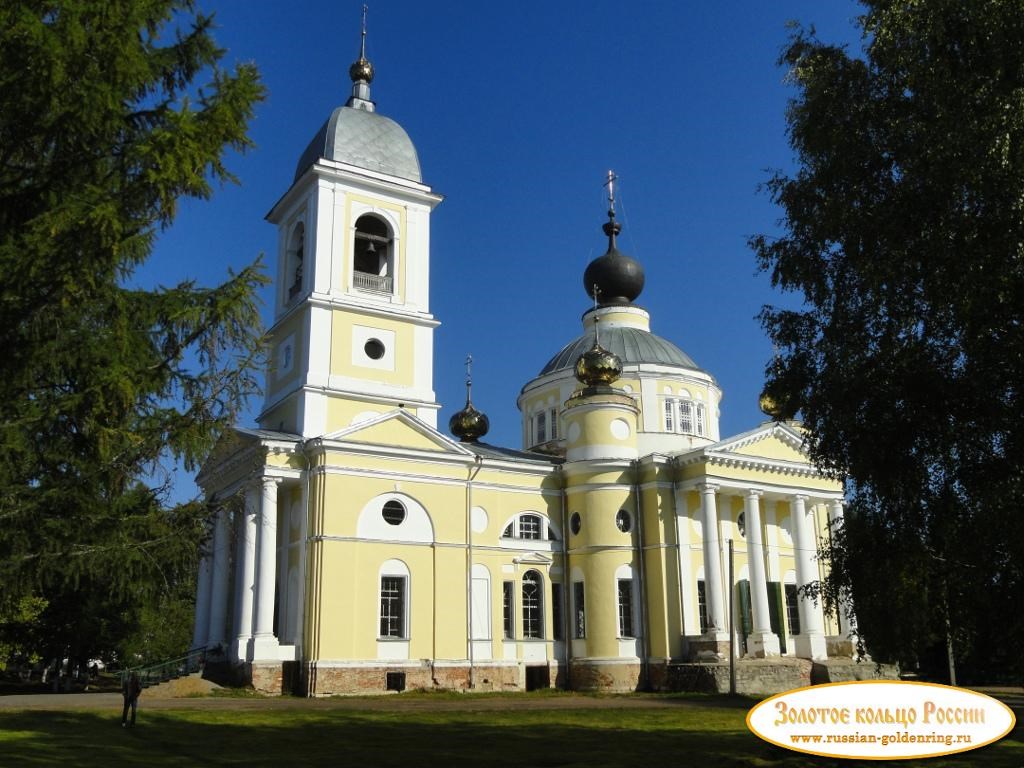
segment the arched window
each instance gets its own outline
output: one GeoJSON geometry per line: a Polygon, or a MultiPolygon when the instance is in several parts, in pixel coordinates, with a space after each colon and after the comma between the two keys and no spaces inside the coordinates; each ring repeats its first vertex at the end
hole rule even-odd
{"type": "Polygon", "coordinates": [[[502,537],[509,538],[558,541],[557,533],[546,518],[536,513],[523,513],[510,521],[503,530],[502,537]]]}
{"type": "Polygon", "coordinates": [[[523,575],[522,584],[522,610],[523,638],[543,638],[543,603],[542,576],[535,570],[530,570],[523,575]]]}
{"type": "Polygon", "coordinates": [[[376,216],[363,214],[356,222],[353,257],[353,285],[358,289],[371,292],[389,294],[393,292],[393,247],[392,238],[387,224],[376,216]]]}
{"type": "Polygon", "coordinates": [[[546,412],[542,411],[537,416],[537,428],[536,426],[537,440],[538,445],[547,441],[546,416],[546,412]]]}
{"type": "Polygon", "coordinates": [[[285,277],[285,284],[289,286],[288,291],[288,300],[292,299],[300,292],[302,287],[304,260],[304,223],[298,222],[292,231],[287,250],[287,271],[285,277]]]}

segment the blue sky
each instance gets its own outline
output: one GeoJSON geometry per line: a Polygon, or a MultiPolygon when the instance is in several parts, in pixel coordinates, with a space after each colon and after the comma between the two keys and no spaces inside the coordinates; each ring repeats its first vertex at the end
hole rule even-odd
{"type": "MultiPolygon", "coordinates": [[[[605,221],[604,174],[613,168],[620,178],[620,248],[644,264],[648,284],[637,302],[652,313],[652,330],[676,343],[720,382],[722,435],[741,433],[764,420],[756,405],[771,347],[755,317],[763,304],[786,301],[757,270],[747,237],[775,231],[780,213],[758,189],[772,168],[792,167],[783,114],[791,91],[775,62],[788,34],[788,19],[814,26],[822,39],[859,48],[858,4],[844,0],[736,0],[732,2],[612,2],[489,3],[378,0],[369,5],[368,55],[377,70],[371,93],[380,111],[404,126],[418,149],[425,182],[446,198],[432,216],[432,311],[442,324],[435,334],[435,389],[442,406],[439,427],[464,403],[464,357],[474,354],[474,402],[492,420],[488,442],[519,447],[520,423],[515,401],[520,389],[580,328],[580,315],[591,305],[582,287],[582,270],[607,247],[599,226],[605,221]]],[[[215,12],[226,62],[255,61],[269,92],[250,129],[257,148],[228,162],[241,184],[218,189],[211,201],[187,201],[138,278],[141,282],[171,284],[190,278],[211,285],[264,252],[270,264],[276,256],[275,230],[262,218],[289,185],[300,153],[334,107],[343,104],[351,90],[347,69],[358,53],[361,2],[314,0],[200,0],[201,10],[215,12]]],[[[268,294],[263,313],[269,324],[271,305],[268,294]]],[[[252,403],[248,424],[260,408],[252,403]]]]}

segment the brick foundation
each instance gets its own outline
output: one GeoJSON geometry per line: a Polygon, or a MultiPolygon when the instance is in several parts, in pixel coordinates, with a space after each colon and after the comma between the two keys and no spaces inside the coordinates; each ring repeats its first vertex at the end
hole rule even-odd
{"type": "Polygon", "coordinates": [[[573,690],[584,691],[628,692],[638,690],[640,686],[640,676],[641,668],[639,662],[596,662],[585,660],[572,660],[571,665],[571,682],[573,690]]]}
{"type": "MultiPolygon", "coordinates": [[[[521,691],[527,688],[528,665],[516,664],[478,664],[474,666],[471,687],[469,664],[430,663],[423,662],[371,665],[332,665],[313,662],[305,665],[304,695],[317,696],[388,693],[389,675],[392,689],[417,690],[437,690],[489,692],[494,691],[521,691]]],[[[540,687],[548,687],[560,679],[560,672],[556,664],[541,665],[541,674],[530,676],[543,682],[540,687]]]]}

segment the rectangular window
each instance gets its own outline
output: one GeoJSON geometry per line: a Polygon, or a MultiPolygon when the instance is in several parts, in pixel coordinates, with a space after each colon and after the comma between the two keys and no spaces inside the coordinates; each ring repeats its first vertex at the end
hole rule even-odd
{"type": "Polygon", "coordinates": [[[678,402],[679,412],[679,431],[683,433],[693,433],[692,403],[689,401],[682,400],[678,402]]]}
{"type": "Polygon", "coordinates": [[[535,515],[522,515],[519,519],[519,537],[525,539],[541,539],[541,521],[539,517],[535,515]]]}
{"type": "Polygon", "coordinates": [[[574,633],[574,637],[582,639],[586,637],[585,607],[584,592],[584,583],[581,581],[573,582],[574,633]]]}
{"type": "Polygon", "coordinates": [[[380,637],[387,638],[405,638],[405,602],[406,580],[404,576],[382,576],[380,592],[380,637]]]}
{"type": "Polygon", "coordinates": [[[801,628],[798,604],[798,590],[796,584],[785,584],[785,598],[787,618],[790,634],[793,635],[800,634],[801,628]]]}
{"type": "Polygon", "coordinates": [[[553,582],[551,586],[552,614],[552,637],[556,640],[564,640],[562,604],[563,596],[562,584],[553,582]]]}
{"type": "Polygon", "coordinates": [[[550,439],[554,440],[558,438],[558,414],[557,409],[551,409],[549,414],[550,418],[550,439]]]}
{"type": "Polygon", "coordinates": [[[707,610],[706,587],[704,580],[697,580],[698,604],[700,631],[703,634],[708,631],[709,626],[707,610]]]}
{"type": "Polygon", "coordinates": [[[674,420],[673,416],[674,412],[674,401],[666,399],[664,402],[665,431],[670,432],[674,431],[674,420]]]}
{"type": "Polygon", "coordinates": [[[547,438],[546,427],[546,412],[540,412],[537,417],[537,442],[538,444],[546,442],[547,438]]]}
{"type": "Polygon", "coordinates": [[[503,584],[503,635],[505,639],[510,639],[514,638],[514,620],[513,613],[514,591],[514,582],[506,580],[503,584]]]}
{"type": "Polygon", "coordinates": [[[634,637],[633,606],[633,583],[632,579],[618,579],[618,604],[619,636],[624,638],[629,637],[634,637]]]}
{"type": "Polygon", "coordinates": [[[701,403],[696,403],[694,411],[695,419],[695,433],[701,436],[705,435],[705,406],[701,403]]]}

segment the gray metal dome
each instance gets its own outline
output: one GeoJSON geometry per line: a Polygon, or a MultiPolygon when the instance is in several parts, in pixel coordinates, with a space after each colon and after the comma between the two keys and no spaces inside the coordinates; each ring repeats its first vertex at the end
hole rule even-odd
{"type": "MultiPolygon", "coordinates": [[[[624,326],[602,327],[600,331],[600,343],[602,347],[618,356],[624,365],[643,363],[677,366],[695,370],[701,370],[692,359],[675,345],[667,340],[639,328],[624,326]]],[[[543,367],[538,376],[573,367],[581,356],[594,346],[595,335],[592,331],[580,336],[565,346],[543,367]]]]}
{"type": "Polygon", "coordinates": [[[296,181],[313,164],[321,158],[335,161],[417,182],[422,182],[419,160],[414,146],[405,130],[394,121],[375,112],[363,109],[344,106],[336,109],[302,154],[297,166],[295,176],[296,181]]]}

